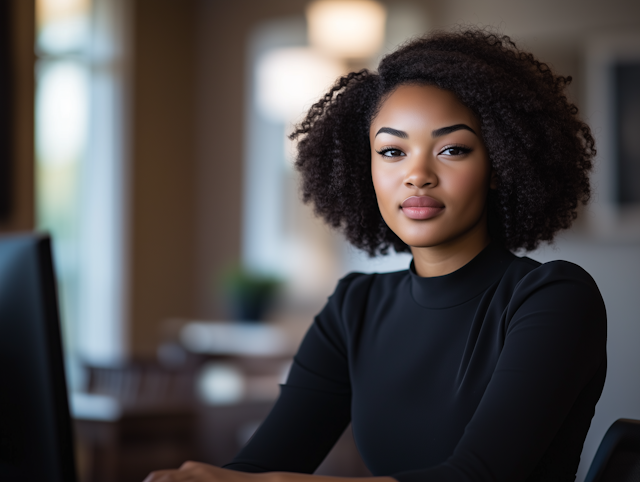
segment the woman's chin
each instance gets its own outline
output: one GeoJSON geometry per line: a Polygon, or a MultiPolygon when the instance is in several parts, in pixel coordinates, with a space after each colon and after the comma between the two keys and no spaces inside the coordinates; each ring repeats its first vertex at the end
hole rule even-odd
{"type": "Polygon", "coordinates": [[[442,245],[447,243],[447,239],[439,236],[411,236],[399,237],[412,249],[421,249],[434,248],[442,245]]]}

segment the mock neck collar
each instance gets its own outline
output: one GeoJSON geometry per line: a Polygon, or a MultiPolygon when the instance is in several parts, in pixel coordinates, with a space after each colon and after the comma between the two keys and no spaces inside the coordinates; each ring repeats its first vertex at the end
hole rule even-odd
{"type": "Polygon", "coordinates": [[[470,300],[484,291],[501,277],[516,256],[502,247],[495,243],[491,243],[468,263],[450,274],[434,277],[421,277],[416,273],[413,259],[410,266],[411,286],[411,293],[416,303],[427,308],[441,309],[455,306],[470,300]]]}

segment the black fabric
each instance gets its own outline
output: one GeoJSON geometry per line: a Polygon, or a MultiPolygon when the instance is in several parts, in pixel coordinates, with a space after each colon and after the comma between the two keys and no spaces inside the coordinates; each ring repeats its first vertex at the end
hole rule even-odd
{"type": "Polygon", "coordinates": [[[586,434],[604,383],[606,368],[606,314],[602,298],[592,278],[577,265],[562,261],[540,264],[528,258],[519,258],[495,245],[490,245],[467,265],[446,276],[422,279],[413,270],[384,274],[351,274],[341,280],[322,312],[317,316],[295,356],[291,372],[272,413],[227,468],[246,471],[288,471],[312,473],[350,421],[363,460],[374,475],[392,476],[401,482],[448,481],[573,481],[586,434]]]}

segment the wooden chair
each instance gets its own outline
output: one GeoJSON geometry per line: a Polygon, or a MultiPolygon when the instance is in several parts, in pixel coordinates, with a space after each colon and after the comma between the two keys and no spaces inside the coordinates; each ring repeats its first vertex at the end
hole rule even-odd
{"type": "MultiPolygon", "coordinates": [[[[196,367],[188,366],[181,369],[171,370],[152,362],[132,362],[120,367],[88,367],[89,381],[86,401],[110,401],[108,408],[116,408],[103,412],[84,409],[84,413],[74,413],[80,477],[83,482],[140,482],[153,469],[178,467],[182,462],[196,457],[196,409],[194,383],[196,367]]],[[[97,408],[105,408],[99,404],[97,408]]]]}

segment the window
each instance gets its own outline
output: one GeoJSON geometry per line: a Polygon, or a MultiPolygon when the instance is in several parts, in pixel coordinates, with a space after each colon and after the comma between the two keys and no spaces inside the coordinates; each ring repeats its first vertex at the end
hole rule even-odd
{"type": "Polygon", "coordinates": [[[121,0],[37,0],[35,136],[36,148],[36,215],[38,228],[51,233],[59,288],[59,297],[65,347],[67,351],[70,385],[77,389],[81,383],[80,359],[106,363],[122,358],[124,352],[123,335],[125,249],[124,245],[126,186],[124,120],[125,94],[125,3],[121,0]]]}

